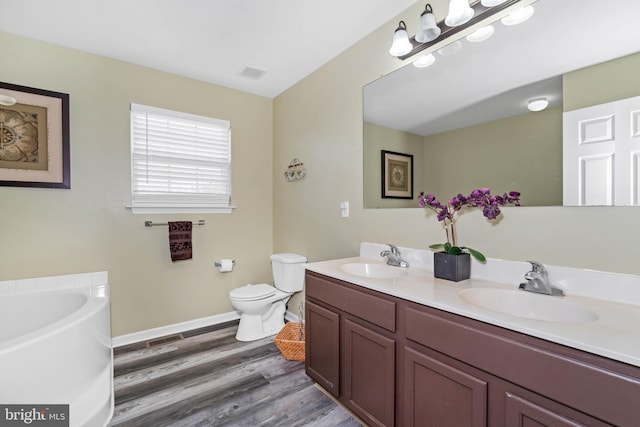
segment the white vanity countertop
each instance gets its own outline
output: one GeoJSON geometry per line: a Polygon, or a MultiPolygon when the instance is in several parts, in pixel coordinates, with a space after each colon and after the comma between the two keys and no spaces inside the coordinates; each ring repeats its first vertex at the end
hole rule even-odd
{"type": "MultiPolygon", "coordinates": [[[[465,302],[458,294],[460,290],[470,288],[489,288],[518,289],[518,282],[509,283],[473,278],[458,283],[434,278],[432,269],[420,267],[409,267],[405,276],[392,279],[367,278],[346,273],[339,269],[341,265],[349,263],[385,263],[382,258],[370,258],[361,256],[306,264],[306,269],[312,271],[390,295],[431,307],[460,315],[606,357],[640,367],[640,306],[569,293],[565,287],[565,297],[539,296],[543,298],[561,298],[566,301],[576,303],[597,313],[597,320],[581,323],[571,323],[536,320],[509,315],[485,309],[465,302]]],[[[601,283],[600,286],[607,287],[607,283],[601,283]]]]}

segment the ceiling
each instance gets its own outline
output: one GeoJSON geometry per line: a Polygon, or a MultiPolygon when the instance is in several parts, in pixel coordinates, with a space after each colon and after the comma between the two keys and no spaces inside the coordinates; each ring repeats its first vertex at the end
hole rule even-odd
{"type": "MultiPolygon", "coordinates": [[[[23,0],[0,0],[0,30],[200,80],[271,98],[275,97],[339,54],[413,4],[416,0],[325,0],[321,2],[294,0],[23,0]],[[257,80],[239,75],[246,65],[267,71],[257,80]]],[[[394,27],[389,29],[390,41],[394,27]]]]}

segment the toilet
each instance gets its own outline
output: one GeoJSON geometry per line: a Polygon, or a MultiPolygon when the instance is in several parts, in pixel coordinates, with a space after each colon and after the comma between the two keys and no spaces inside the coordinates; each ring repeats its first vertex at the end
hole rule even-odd
{"type": "Polygon", "coordinates": [[[232,307],[239,312],[241,316],[236,335],[236,339],[240,341],[252,341],[276,334],[283,328],[287,302],[293,293],[303,290],[306,258],[301,255],[289,253],[279,253],[270,256],[273,274],[274,286],[267,284],[250,284],[232,290],[229,295],[232,307]]]}

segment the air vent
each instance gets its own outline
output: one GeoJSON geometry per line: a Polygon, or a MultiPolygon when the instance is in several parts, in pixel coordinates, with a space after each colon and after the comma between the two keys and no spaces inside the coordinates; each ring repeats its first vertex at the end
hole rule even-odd
{"type": "Polygon", "coordinates": [[[244,65],[244,66],[240,73],[239,74],[240,76],[256,80],[260,79],[267,71],[268,70],[257,67],[249,65],[244,65]]]}
{"type": "Polygon", "coordinates": [[[174,335],[168,336],[147,342],[147,347],[151,347],[176,341],[182,340],[184,339],[182,334],[176,334],[174,335]]]}

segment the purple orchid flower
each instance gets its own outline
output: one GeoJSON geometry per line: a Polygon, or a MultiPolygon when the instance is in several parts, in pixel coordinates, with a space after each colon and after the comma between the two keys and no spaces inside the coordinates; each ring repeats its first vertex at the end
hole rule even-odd
{"type": "Polygon", "coordinates": [[[480,188],[472,191],[470,195],[466,196],[459,194],[451,198],[446,205],[442,205],[433,194],[425,194],[421,192],[418,198],[419,206],[433,210],[436,213],[438,221],[443,223],[447,239],[447,243],[431,245],[431,249],[444,249],[446,253],[455,254],[468,252],[481,262],[487,260],[482,253],[470,248],[457,246],[457,242],[455,228],[455,212],[465,207],[476,207],[481,209],[484,216],[491,221],[497,219],[501,214],[500,207],[509,205],[520,206],[520,193],[516,191],[511,191],[502,195],[492,196],[489,188],[480,188]]]}

